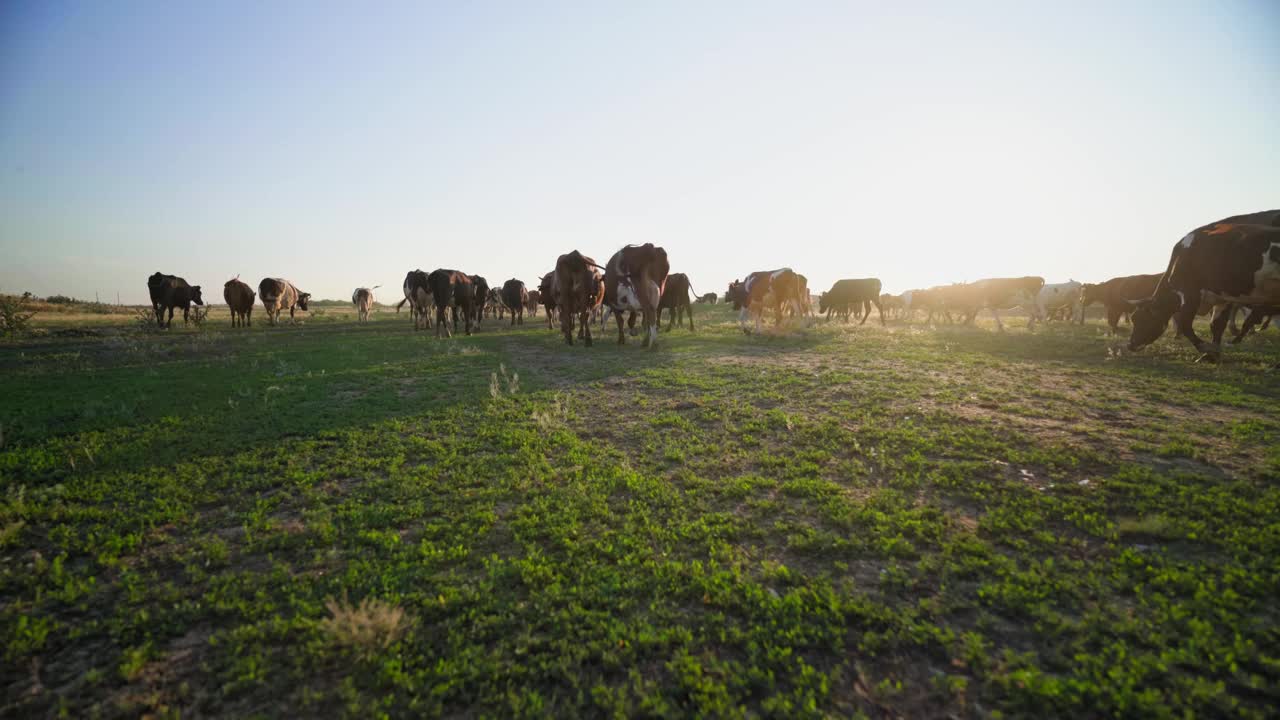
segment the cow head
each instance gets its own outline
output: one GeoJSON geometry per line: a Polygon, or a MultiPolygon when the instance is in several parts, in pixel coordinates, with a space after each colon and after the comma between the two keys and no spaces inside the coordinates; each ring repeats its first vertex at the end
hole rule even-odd
{"type": "Polygon", "coordinates": [[[825,314],[828,308],[827,303],[828,292],[822,292],[819,296],[819,302],[818,300],[820,314],[825,314]]]}
{"type": "Polygon", "coordinates": [[[728,287],[726,295],[726,300],[732,302],[735,310],[738,310],[747,304],[746,292],[742,282],[739,280],[734,280],[728,287]]]}
{"type": "Polygon", "coordinates": [[[306,293],[300,292],[298,295],[298,299],[297,304],[300,309],[307,311],[308,309],[308,302],[311,296],[311,293],[306,293]]]}
{"type": "Polygon", "coordinates": [[[1102,284],[1084,283],[1080,289],[1080,300],[1082,304],[1086,306],[1094,302],[1103,300],[1102,293],[1102,284]]]}
{"type": "Polygon", "coordinates": [[[197,305],[204,305],[201,293],[201,286],[197,285],[191,287],[191,300],[197,305]]]}
{"type": "Polygon", "coordinates": [[[1128,345],[1129,351],[1136,351],[1152,343],[1163,334],[1171,317],[1181,306],[1184,301],[1180,295],[1172,292],[1163,292],[1151,298],[1134,303],[1134,310],[1131,315],[1132,329],[1128,345]]]}

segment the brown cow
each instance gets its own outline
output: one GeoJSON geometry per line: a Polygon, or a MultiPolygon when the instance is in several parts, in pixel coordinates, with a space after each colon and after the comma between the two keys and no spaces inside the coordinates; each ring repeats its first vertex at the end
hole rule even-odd
{"type": "Polygon", "coordinates": [[[1018,278],[999,278],[985,279],[969,283],[954,285],[942,289],[943,302],[948,310],[956,310],[965,315],[965,322],[972,325],[981,309],[990,309],[999,329],[1003,332],[1003,324],[999,316],[999,309],[1029,308],[1029,328],[1034,324],[1036,299],[1044,284],[1043,278],[1038,276],[1026,276],[1018,278]]]}
{"type": "Polygon", "coordinates": [[[755,331],[760,330],[765,310],[773,310],[776,320],[776,325],[780,326],[784,317],[784,308],[791,308],[794,315],[803,315],[803,302],[800,298],[800,277],[788,267],[773,271],[760,271],[751,273],[744,280],[731,282],[726,297],[739,312],[739,323],[744,333],[750,333],[747,323],[748,319],[754,319],[755,331]]]}
{"type": "Polygon", "coordinates": [[[1082,318],[1084,308],[1095,302],[1102,302],[1105,308],[1106,318],[1112,335],[1117,334],[1120,318],[1130,314],[1138,302],[1151,297],[1163,273],[1115,277],[1098,284],[1084,283],[1080,291],[1082,318]]]}
{"type": "Polygon", "coordinates": [[[457,332],[458,316],[462,314],[466,336],[472,335],[472,319],[474,312],[474,290],[470,277],[464,273],[455,270],[437,269],[428,275],[428,280],[435,307],[436,320],[435,333],[436,337],[451,337],[448,321],[452,314],[453,332],[457,332]]]}
{"type": "Polygon", "coordinates": [[[904,310],[904,304],[903,300],[900,296],[884,293],[880,297],[880,305],[883,310],[888,313],[891,318],[896,317],[901,317],[904,310]]]}
{"type": "Polygon", "coordinates": [[[665,309],[670,311],[670,320],[667,330],[669,331],[675,326],[679,324],[684,312],[688,313],[690,331],[694,330],[693,314],[689,296],[693,290],[686,274],[682,273],[670,273],[663,289],[659,303],[659,323],[661,311],[665,309]]]}
{"type": "Polygon", "coordinates": [[[707,293],[700,296],[695,300],[695,303],[710,304],[718,304],[718,297],[716,293],[712,292],[713,293],[707,293]]]}
{"type": "Polygon", "coordinates": [[[536,317],[537,309],[541,304],[541,294],[539,290],[535,289],[528,291],[527,296],[526,309],[530,316],[536,317]]]}
{"type": "Polygon", "coordinates": [[[558,295],[556,303],[560,313],[561,331],[567,344],[572,345],[575,317],[580,324],[580,333],[586,346],[592,346],[590,319],[592,311],[600,302],[601,288],[594,269],[595,261],[575,250],[558,257],[555,273],[555,284],[558,295]]]}
{"type": "Polygon", "coordinates": [[[844,279],[836,281],[830,290],[821,294],[819,298],[819,313],[826,315],[829,321],[833,315],[842,316],[847,324],[851,312],[858,310],[861,317],[861,324],[865,324],[872,306],[878,310],[882,326],[885,325],[884,308],[881,302],[881,281],[877,278],[863,278],[861,279],[844,279]]]}
{"type": "Polygon", "coordinates": [[[554,319],[556,312],[556,307],[558,292],[556,284],[555,270],[540,277],[540,284],[537,292],[544,308],[547,324],[547,328],[554,330],[554,319]]]}
{"type": "Polygon", "coordinates": [[[288,281],[280,278],[265,278],[259,283],[258,293],[266,311],[271,325],[276,325],[282,310],[289,309],[291,323],[295,322],[295,309],[308,310],[308,302],[311,295],[300,291],[288,281]]]}
{"type": "Polygon", "coordinates": [[[242,326],[251,326],[251,315],[257,294],[245,283],[239,280],[238,275],[224,284],[224,299],[228,306],[231,314],[233,327],[242,326]]]}
{"type": "Polygon", "coordinates": [[[642,313],[642,329],[645,335],[642,346],[651,347],[655,345],[658,332],[658,307],[669,272],[669,263],[665,249],[647,243],[639,246],[629,245],[614,254],[605,267],[604,286],[604,302],[615,315],[617,323],[619,344],[625,344],[621,311],[642,313]]]}

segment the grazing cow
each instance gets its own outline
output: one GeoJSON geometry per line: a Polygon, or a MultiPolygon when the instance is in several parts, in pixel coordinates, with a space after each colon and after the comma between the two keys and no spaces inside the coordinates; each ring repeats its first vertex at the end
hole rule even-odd
{"type": "Polygon", "coordinates": [[[904,300],[899,296],[886,293],[880,295],[880,305],[883,310],[888,313],[890,317],[901,317],[904,307],[904,300]]]}
{"type": "Polygon", "coordinates": [[[700,296],[695,300],[696,303],[711,304],[716,304],[718,301],[718,297],[716,293],[712,292],[713,293],[707,293],[700,296]]]}
{"type": "Polygon", "coordinates": [[[731,282],[726,295],[727,299],[739,313],[739,325],[745,333],[751,333],[746,320],[753,319],[756,332],[760,331],[765,309],[773,310],[776,320],[776,325],[780,326],[784,317],[784,307],[791,307],[796,315],[802,312],[798,297],[800,280],[798,275],[788,267],[773,271],[760,271],[749,274],[744,280],[731,282]]]}
{"type": "Polygon", "coordinates": [[[1132,352],[1145,347],[1162,335],[1170,319],[1174,319],[1178,332],[1189,340],[1202,354],[1199,360],[1216,361],[1221,353],[1221,338],[1230,315],[1230,310],[1216,314],[1211,324],[1212,344],[1204,342],[1195,333],[1193,322],[1202,298],[1214,303],[1241,304],[1247,306],[1280,306],[1280,227],[1223,223],[1192,231],[1173,247],[1168,266],[1151,297],[1138,303],[1132,317],[1132,329],[1128,347],[1132,352]]]}
{"type": "Polygon", "coordinates": [[[432,327],[432,314],[434,310],[434,304],[428,280],[428,273],[418,269],[407,273],[403,286],[404,299],[395,306],[397,314],[406,302],[410,303],[411,314],[415,330],[432,327]]]}
{"type": "Polygon", "coordinates": [[[167,327],[171,324],[174,307],[184,307],[184,325],[188,322],[190,304],[204,305],[197,285],[192,288],[184,278],[157,272],[148,277],[148,289],[158,326],[167,327]],[[163,318],[166,308],[169,312],[168,324],[163,318]]]}
{"type": "Polygon", "coordinates": [[[427,276],[435,308],[436,319],[435,336],[452,337],[448,324],[451,314],[453,322],[453,332],[456,333],[459,313],[463,316],[465,332],[468,336],[472,334],[472,319],[474,315],[475,295],[470,276],[458,271],[445,269],[436,269],[427,276]]]}
{"type": "MultiPolygon", "coordinates": [[[[472,311],[476,327],[479,328],[485,302],[489,296],[490,287],[484,277],[477,275],[468,275],[472,285],[473,298],[472,305],[472,311]]],[[[456,331],[456,321],[455,323],[455,333],[456,331]]]]}
{"type": "Polygon", "coordinates": [[[654,347],[658,332],[658,308],[669,271],[669,263],[666,250],[647,242],[641,246],[628,245],[614,254],[605,267],[604,286],[604,303],[616,316],[619,344],[625,344],[621,311],[638,312],[642,315],[642,330],[645,336],[641,346],[654,347]]]}
{"type": "Polygon", "coordinates": [[[690,330],[694,331],[693,313],[689,298],[689,294],[694,291],[686,274],[682,273],[670,273],[659,300],[659,325],[662,310],[666,309],[670,310],[670,320],[667,330],[669,331],[675,326],[679,324],[683,315],[687,310],[690,330]]]}
{"type": "Polygon", "coordinates": [[[575,319],[580,323],[580,333],[586,346],[592,346],[590,322],[592,310],[600,303],[600,286],[594,269],[595,261],[575,250],[558,257],[555,273],[555,288],[558,294],[556,304],[559,310],[561,331],[567,344],[572,345],[575,319]]]}
{"type": "Polygon", "coordinates": [[[524,283],[518,279],[512,278],[505,282],[501,291],[501,297],[502,303],[500,307],[505,306],[511,312],[511,325],[523,324],[524,312],[529,299],[529,294],[524,283]]]}
{"type": "Polygon", "coordinates": [[[872,306],[878,310],[882,326],[885,325],[884,309],[880,299],[881,281],[876,278],[866,278],[862,279],[845,279],[836,281],[830,290],[819,295],[819,313],[831,318],[832,314],[842,315],[847,324],[851,310],[856,307],[862,311],[862,319],[860,324],[865,324],[872,306]]]}
{"type": "Polygon", "coordinates": [[[555,270],[541,277],[538,291],[541,302],[544,308],[548,329],[554,330],[554,318],[556,314],[558,291],[556,283],[555,270]]]}
{"type": "Polygon", "coordinates": [[[541,304],[541,294],[539,290],[535,289],[527,292],[526,310],[531,316],[536,317],[537,309],[541,304]]]}
{"type": "Polygon", "coordinates": [[[310,294],[299,290],[287,280],[276,278],[265,278],[259,283],[258,293],[266,311],[271,325],[276,325],[282,310],[289,309],[291,323],[296,322],[295,317],[296,308],[307,312],[310,294]]]}
{"type": "Polygon", "coordinates": [[[1145,274],[1111,278],[1105,282],[1096,284],[1086,283],[1081,286],[1080,295],[1081,318],[1086,307],[1095,302],[1102,302],[1105,308],[1106,318],[1112,335],[1117,334],[1120,318],[1130,314],[1138,302],[1151,297],[1163,274],[1145,274]]]}
{"type": "Polygon", "coordinates": [[[1045,284],[1036,295],[1031,322],[1032,326],[1038,320],[1046,322],[1058,311],[1064,308],[1070,309],[1073,318],[1076,312],[1083,312],[1080,301],[1082,284],[1073,280],[1063,283],[1045,284]]]}
{"type": "Polygon", "coordinates": [[[374,303],[374,297],[373,290],[378,288],[381,285],[370,288],[358,288],[353,292],[352,301],[357,311],[357,318],[358,322],[368,322],[370,318],[370,314],[374,303]]]}
{"type": "Polygon", "coordinates": [[[251,315],[256,297],[256,293],[245,283],[239,280],[238,275],[224,284],[224,299],[228,306],[231,314],[233,327],[242,326],[251,326],[251,315]]]}

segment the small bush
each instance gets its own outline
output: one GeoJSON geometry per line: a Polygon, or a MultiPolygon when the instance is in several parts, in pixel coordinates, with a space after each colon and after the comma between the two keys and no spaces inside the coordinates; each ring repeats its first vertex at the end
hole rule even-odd
{"type": "Polygon", "coordinates": [[[72,297],[64,295],[53,295],[46,297],[44,301],[49,304],[60,305],[69,305],[78,303],[79,301],[72,297]]]}
{"type": "Polygon", "coordinates": [[[373,598],[366,598],[357,605],[351,605],[345,595],[341,601],[331,597],[325,604],[331,615],[320,622],[320,629],[338,646],[351,649],[362,655],[368,655],[397,641],[409,628],[411,621],[403,609],[373,598]]]}
{"type": "Polygon", "coordinates": [[[29,326],[29,321],[35,315],[35,311],[28,310],[23,300],[13,296],[0,296],[0,335],[8,335],[28,332],[29,326]]]}

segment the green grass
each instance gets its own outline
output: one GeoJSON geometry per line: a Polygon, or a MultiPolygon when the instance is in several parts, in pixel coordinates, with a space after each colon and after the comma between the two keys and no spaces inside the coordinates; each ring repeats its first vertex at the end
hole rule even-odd
{"type": "Polygon", "coordinates": [[[140,333],[126,317],[82,337],[58,333],[0,344],[0,620],[5,716],[677,716],[1270,716],[1280,701],[1280,373],[1264,371],[1280,354],[1276,332],[1250,338],[1219,366],[1197,365],[1186,342],[1167,337],[1143,355],[1112,357],[1101,325],[1008,330],[891,323],[888,329],[825,324],[779,336],[743,337],[724,308],[698,307],[698,332],[665,333],[653,352],[599,333],[595,347],[567,347],[538,318],[518,330],[490,322],[474,336],[437,340],[387,311],[359,327],[338,306],[299,327],[230,329],[218,313],[202,328],[140,333]]]}

